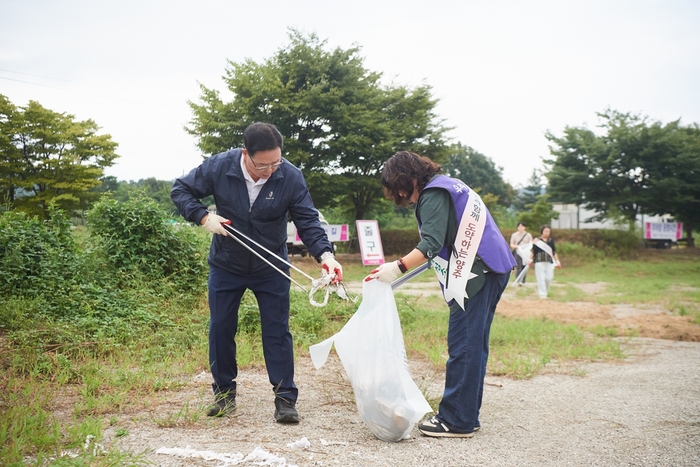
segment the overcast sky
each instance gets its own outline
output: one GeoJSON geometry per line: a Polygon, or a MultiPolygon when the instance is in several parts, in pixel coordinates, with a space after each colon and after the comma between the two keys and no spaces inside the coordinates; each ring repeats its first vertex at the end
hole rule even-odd
{"type": "Polygon", "coordinates": [[[440,101],[435,111],[454,130],[448,136],[492,158],[512,185],[522,185],[549,154],[545,131],[560,134],[566,125],[596,127],[597,113],[608,109],[637,113],[665,122],[681,118],[682,124],[700,123],[700,0],[657,0],[456,1],[362,0],[335,2],[330,0],[198,1],[0,0],[0,92],[21,107],[33,100],[54,111],[70,113],[80,120],[91,118],[119,144],[119,160],[106,173],[124,181],[152,177],[169,180],[189,171],[203,160],[193,138],[182,130],[192,116],[186,102],[199,100],[199,83],[224,91],[222,77],[228,60],[239,62],[249,58],[259,63],[290,43],[287,36],[289,27],[327,39],[329,48],[359,45],[366,69],[383,73],[384,82],[412,86],[427,83],[440,101]]]}

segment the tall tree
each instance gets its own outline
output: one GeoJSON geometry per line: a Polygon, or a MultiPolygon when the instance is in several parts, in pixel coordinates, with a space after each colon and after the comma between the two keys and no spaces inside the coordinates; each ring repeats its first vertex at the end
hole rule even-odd
{"type": "Polygon", "coordinates": [[[132,181],[120,181],[114,194],[114,199],[121,202],[125,202],[133,198],[136,192],[141,192],[146,196],[154,200],[161,209],[174,215],[178,215],[179,211],[172,201],[170,194],[173,185],[173,181],[158,180],[152,177],[151,178],[141,179],[136,182],[132,181]]]}
{"type": "Polygon", "coordinates": [[[20,113],[16,106],[12,104],[6,96],[0,94],[0,202],[3,204],[7,203],[12,204],[17,196],[18,186],[21,174],[24,168],[22,157],[18,142],[18,137],[16,129],[20,113]]]}
{"type": "Polygon", "coordinates": [[[537,169],[533,169],[532,173],[525,186],[521,186],[517,189],[517,193],[513,199],[513,205],[517,211],[523,211],[529,209],[527,206],[532,205],[537,202],[538,197],[544,193],[544,189],[540,172],[537,169]]]}
{"type": "Polygon", "coordinates": [[[552,166],[547,176],[549,180],[549,191],[554,199],[586,206],[598,213],[594,219],[598,220],[621,215],[632,228],[639,214],[671,214],[686,224],[686,234],[692,240],[692,229],[700,224],[697,212],[700,205],[700,142],[698,138],[698,126],[682,127],[679,120],[665,124],[636,115],[609,110],[600,114],[603,134],[599,135],[588,129],[567,127],[562,138],[548,133],[547,137],[553,144],[550,148],[553,158],[546,162],[552,166]]]}
{"type": "Polygon", "coordinates": [[[4,96],[0,96],[0,123],[2,130],[0,147],[0,197],[7,198],[14,208],[46,217],[51,201],[66,211],[84,209],[100,195],[89,190],[99,184],[105,168],[111,166],[118,156],[114,152],[117,146],[110,135],[98,135],[99,128],[93,120],[77,121],[73,115],[55,112],[45,108],[35,101],[30,101],[26,107],[15,107],[4,96]]]}
{"type": "Polygon", "coordinates": [[[536,200],[534,203],[525,205],[526,211],[518,213],[518,222],[522,222],[529,226],[534,232],[539,232],[542,226],[550,224],[552,219],[558,219],[559,213],[554,210],[551,203],[548,200],[549,195],[547,194],[536,195],[536,200]]]}
{"type": "Polygon", "coordinates": [[[652,194],[647,201],[646,212],[659,215],[668,214],[673,215],[676,221],[683,222],[685,233],[689,247],[695,247],[692,233],[700,228],[700,127],[696,124],[686,127],[681,127],[676,121],[666,127],[664,132],[659,128],[653,128],[658,133],[654,139],[654,144],[646,151],[647,171],[655,176],[650,176],[650,185],[649,189],[652,194]]]}
{"type": "MultiPolygon", "coordinates": [[[[643,212],[649,196],[649,173],[645,166],[644,151],[648,149],[649,139],[649,129],[646,119],[636,115],[609,110],[603,113],[598,114],[602,121],[600,126],[606,133],[598,137],[593,131],[584,128],[566,127],[563,137],[556,137],[550,133],[545,136],[554,144],[549,148],[554,158],[547,161],[551,166],[551,171],[546,174],[549,181],[549,192],[553,198],[560,201],[582,205],[597,212],[596,220],[605,219],[611,212],[616,211],[626,219],[632,226],[637,216],[643,212]]],[[[660,123],[654,123],[656,130],[660,129],[660,123]]]]}
{"type": "Polygon", "coordinates": [[[490,194],[498,197],[497,204],[509,207],[513,199],[514,190],[512,186],[503,179],[502,168],[496,166],[493,160],[470,147],[458,143],[450,147],[450,153],[446,161],[442,165],[445,174],[463,181],[482,195],[490,194]]]}
{"type": "Polygon", "coordinates": [[[378,175],[385,160],[397,149],[413,150],[439,161],[447,155],[444,134],[447,130],[433,113],[437,100],[432,99],[428,85],[412,88],[380,85],[381,74],[365,69],[358,48],[327,50],[326,43],[313,34],[306,36],[292,29],[289,34],[290,44],[262,63],[257,63],[249,59],[239,63],[229,62],[224,80],[234,99],[225,103],[217,91],[201,86],[201,104],[190,102],[194,117],[185,130],[198,138],[198,145],[204,154],[208,155],[241,145],[244,127],[256,121],[275,123],[285,137],[284,156],[303,171],[315,202],[319,207],[346,206],[352,217],[360,219],[383,197],[378,175]]]}

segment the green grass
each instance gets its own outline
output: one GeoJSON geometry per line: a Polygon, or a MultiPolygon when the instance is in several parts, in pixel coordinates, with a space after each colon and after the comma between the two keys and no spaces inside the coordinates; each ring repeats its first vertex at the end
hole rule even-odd
{"type": "MultiPolygon", "coordinates": [[[[490,341],[490,357],[488,370],[491,374],[508,376],[516,378],[529,378],[548,368],[554,370],[555,364],[561,364],[555,371],[566,371],[570,368],[575,368],[578,363],[599,360],[623,358],[618,340],[611,339],[618,336],[616,330],[607,328],[583,329],[573,325],[567,325],[544,319],[509,319],[497,314],[493,322],[490,341]]],[[[405,345],[411,358],[426,359],[442,369],[447,359],[446,339],[449,311],[441,297],[435,296],[416,298],[397,294],[397,305],[401,319],[405,345]],[[412,317],[407,322],[406,315],[412,317]]]]}
{"type": "MultiPolygon", "coordinates": [[[[121,317],[94,315],[59,320],[44,313],[41,300],[13,297],[0,303],[0,447],[0,465],[70,465],[74,466],[145,465],[143,458],[110,448],[97,449],[107,424],[115,425],[117,413],[145,408],[157,395],[180,390],[187,377],[208,370],[207,343],[208,312],[205,295],[190,297],[165,284],[132,283],[124,292],[138,309],[121,317]],[[62,451],[70,451],[77,457],[59,457],[62,451]],[[60,418],[54,413],[58,407],[65,413],[60,418]]],[[[555,272],[555,281],[563,286],[551,289],[555,302],[594,301],[602,304],[623,303],[658,303],[700,325],[700,256],[692,252],[650,252],[647,259],[630,261],[598,259],[568,263],[563,256],[564,268],[555,272]],[[584,293],[579,285],[598,282],[607,284],[599,294],[584,293]]],[[[586,329],[545,319],[510,319],[497,315],[491,332],[490,374],[524,378],[551,371],[580,374],[580,363],[624,357],[615,329],[598,326],[586,329]]],[[[442,369],[446,360],[447,307],[440,296],[415,296],[395,294],[409,358],[425,360],[442,369]]],[[[308,358],[308,347],[339,331],[359,306],[333,297],[324,309],[310,306],[306,293],[293,291],[290,321],[297,358],[308,358]]],[[[241,307],[237,342],[240,367],[263,365],[257,306],[251,294],[245,294],[241,307]]],[[[164,427],[200,423],[205,401],[155,416],[152,422],[164,427]]],[[[361,281],[373,268],[362,265],[358,258],[341,258],[346,281],[361,281]]],[[[295,257],[293,261],[316,278],[321,274],[313,259],[295,257]]],[[[530,287],[516,290],[518,299],[534,298],[530,287]]],[[[434,282],[433,273],[427,272],[414,279],[419,282],[434,282]]],[[[130,435],[124,427],[116,427],[116,437],[130,435]]]]}
{"type": "Polygon", "coordinates": [[[601,304],[635,303],[658,304],[673,312],[679,303],[688,303],[686,311],[691,314],[700,311],[700,255],[692,250],[680,249],[668,251],[644,250],[640,258],[632,261],[616,260],[598,260],[566,267],[566,258],[562,258],[565,268],[555,270],[556,283],[570,285],[605,282],[604,291],[593,294],[584,294],[579,300],[594,301],[601,304]]]}
{"type": "Polygon", "coordinates": [[[497,315],[493,323],[490,341],[491,347],[491,357],[488,369],[491,374],[509,376],[517,378],[530,378],[549,366],[562,365],[556,368],[559,372],[571,363],[620,358],[624,356],[617,340],[611,340],[615,333],[603,333],[593,334],[573,325],[564,325],[548,319],[507,319],[497,315]]]}

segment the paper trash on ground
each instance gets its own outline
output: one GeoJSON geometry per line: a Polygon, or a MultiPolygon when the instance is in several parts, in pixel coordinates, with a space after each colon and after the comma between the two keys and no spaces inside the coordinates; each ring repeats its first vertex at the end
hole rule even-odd
{"type": "Polygon", "coordinates": [[[307,438],[303,436],[303,438],[297,441],[290,443],[287,444],[287,447],[289,447],[293,449],[308,449],[311,445],[307,438]]]}
{"type": "Polygon", "coordinates": [[[298,467],[295,465],[286,463],[286,459],[282,457],[277,456],[257,447],[251,453],[246,456],[239,452],[234,454],[228,453],[219,453],[207,450],[195,450],[188,446],[185,448],[168,448],[162,447],[156,450],[156,454],[161,454],[175,456],[185,458],[197,458],[205,460],[214,460],[224,462],[216,467],[226,467],[234,465],[243,465],[248,464],[255,465],[279,467],[298,467]]]}

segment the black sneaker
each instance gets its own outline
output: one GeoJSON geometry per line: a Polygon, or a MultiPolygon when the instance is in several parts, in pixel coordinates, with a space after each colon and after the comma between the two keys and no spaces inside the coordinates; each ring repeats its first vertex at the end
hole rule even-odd
{"type": "Polygon", "coordinates": [[[474,431],[467,433],[457,433],[452,431],[437,418],[437,416],[434,416],[429,419],[419,424],[418,428],[421,433],[427,436],[436,437],[470,438],[474,436],[474,431]]]}
{"type": "Polygon", "coordinates": [[[215,395],[215,403],[211,406],[209,408],[207,412],[207,416],[214,417],[220,417],[225,415],[235,410],[236,406],[235,397],[236,399],[236,392],[228,392],[226,393],[222,393],[215,395]]]}
{"type": "Polygon", "coordinates": [[[282,423],[293,424],[299,423],[299,416],[297,411],[295,408],[295,401],[280,397],[275,397],[275,405],[276,409],[274,415],[275,419],[278,423],[282,423]]]}

